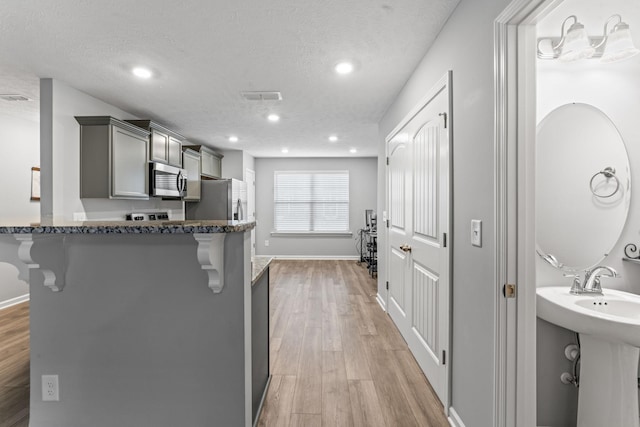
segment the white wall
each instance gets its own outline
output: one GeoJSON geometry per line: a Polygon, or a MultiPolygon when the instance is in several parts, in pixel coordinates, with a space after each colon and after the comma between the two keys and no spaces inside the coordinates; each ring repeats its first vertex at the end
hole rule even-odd
{"type": "Polygon", "coordinates": [[[42,189],[42,219],[73,220],[75,214],[86,215],[88,220],[104,219],[109,220],[124,219],[124,214],[131,211],[160,210],[168,210],[171,219],[184,219],[183,203],[179,201],[163,201],[158,198],[142,201],[98,199],[79,199],[79,144],[80,128],[74,116],[92,116],[109,115],[121,120],[139,118],[77,90],[59,81],[50,79],[41,79],[41,163],[43,184],[42,189]]]}
{"type": "MultiPolygon", "coordinates": [[[[0,222],[8,224],[15,223],[23,224],[33,222],[39,222],[40,216],[40,202],[30,200],[31,188],[31,167],[40,166],[39,151],[39,125],[37,114],[33,117],[2,114],[0,118],[0,158],[4,160],[0,172],[0,198],[1,202],[0,215],[0,222]]],[[[0,308],[28,296],[27,269],[17,258],[17,243],[11,235],[0,235],[0,308]]]]}
{"type": "Polygon", "coordinates": [[[376,209],[376,180],[377,158],[259,158],[255,161],[256,181],[256,254],[261,255],[312,257],[358,257],[356,245],[357,231],[364,226],[364,209],[376,209]],[[274,172],[287,170],[308,171],[313,170],[349,170],[350,180],[350,229],[354,235],[343,237],[324,237],[320,236],[306,237],[279,237],[271,236],[274,223],[273,187],[274,181],[274,172]],[[269,240],[269,247],[265,246],[265,240],[269,240]]]}
{"type": "MultiPolygon", "coordinates": [[[[492,392],[495,378],[494,359],[494,321],[496,290],[494,274],[495,257],[494,226],[494,109],[493,22],[510,1],[504,0],[462,0],[430,49],[380,123],[380,157],[385,155],[384,139],[405,115],[448,70],[452,70],[453,106],[452,128],[453,180],[453,263],[452,286],[453,315],[452,332],[452,406],[466,426],[494,426],[494,403],[492,392]],[[471,219],[483,220],[483,247],[473,247],[469,241],[471,219]]],[[[379,170],[378,211],[384,210],[384,165],[379,170]]],[[[381,260],[378,289],[381,296],[386,294],[384,287],[386,266],[381,260]]],[[[383,256],[383,241],[379,246],[379,256],[383,256]]]]}
{"type": "MultiPolygon", "coordinates": [[[[537,118],[539,122],[551,111],[562,105],[574,102],[590,104],[604,112],[616,126],[626,146],[630,162],[631,174],[631,203],[626,225],[617,244],[602,263],[616,269],[622,277],[615,279],[603,279],[603,287],[618,289],[640,294],[640,266],[622,261],[625,245],[631,243],[640,244],[640,130],[637,124],[640,116],[640,105],[637,101],[640,97],[640,56],[625,61],[611,64],[601,64],[596,60],[567,64],[554,61],[538,61],[537,98],[537,118]]],[[[559,375],[564,371],[570,372],[571,363],[563,357],[564,346],[575,340],[572,332],[538,320],[538,425],[575,425],[575,418],[577,391],[574,386],[560,384],[559,375]]],[[[630,26],[636,46],[640,46],[640,3],[621,0],[602,2],[591,0],[565,0],[538,25],[539,36],[556,36],[564,19],[570,15],[576,14],[592,36],[600,36],[605,21],[612,14],[619,13],[630,26]]],[[[536,271],[538,286],[557,285],[571,286],[571,280],[563,277],[561,272],[539,260],[536,271]]]]}

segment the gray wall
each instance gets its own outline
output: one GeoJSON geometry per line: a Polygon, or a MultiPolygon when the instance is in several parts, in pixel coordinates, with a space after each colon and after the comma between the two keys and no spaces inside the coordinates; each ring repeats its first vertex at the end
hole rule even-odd
{"type": "Polygon", "coordinates": [[[259,158],[255,161],[256,179],[256,254],[261,255],[338,258],[358,256],[356,245],[357,231],[364,226],[364,209],[376,209],[376,180],[377,158],[259,158]],[[271,236],[274,224],[273,186],[274,172],[286,170],[349,170],[350,180],[350,229],[354,235],[345,237],[279,237],[271,236]],[[265,240],[269,240],[269,247],[265,246],[265,240]]]}
{"type": "Polygon", "coordinates": [[[164,201],[159,198],[153,198],[147,201],[96,199],[80,199],[79,194],[79,125],[73,116],[109,115],[122,120],[139,118],[75,89],[57,80],[41,79],[41,162],[43,183],[41,214],[43,219],[74,220],[74,214],[84,215],[89,220],[113,220],[124,219],[124,214],[131,211],[162,210],[169,211],[171,219],[184,219],[183,203],[178,201],[164,201]]]}
{"type": "MultiPolygon", "coordinates": [[[[4,160],[0,169],[0,198],[1,202],[0,215],[0,223],[22,223],[39,222],[40,216],[40,202],[30,200],[31,188],[31,167],[40,166],[39,149],[39,123],[37,111],[31,116],[27,114],[21,114],[20,106],[15,106],[16,110],[15,114],[11,114],[10,110],[0,114],[0,159],[4,160]]],[[[17,243],[13,236],[0,236],[0,308],[28,298],[28,285],[26,281],[26,266],[17,259],[17,243]]]]}
{"type": "MultiPolygon", "coordinates": [[[[559,62],[539,61],[537,79],[537,117],[538,123],[551,111],[560,106],[572,102],[587,103],[603,111],[614,123],[625,143],[629,158],[631,171],[631,201],[627,223],[616,245],[601,263],[613,267],[620,273],[621,277],[616,279],[603,279],[603,287],[618,289],[640,294],[640,266],[622,261],[624,246],[629,243],[640,244],[640,147],[637,143],[640,138],[640,129],[637,125],[637,119],[640,115],[640,105],[636,101],[640,96],[640,82],[637,71],[640,66],[640,56],[626,60],[611,64],[601,64],[596,60],[565,64],[559,62]]],[[[537,349],[537,376],[538,398],[537,403],[538,425],[576,426],[577,390],[571,385],[562,384],[559,379],[562,372],[570,372],[571,364],[564,356],[564,346],[576,340],[570,331],[537,319],[537,349]]],[[[619,13],[632,29],[640,27],[640,3],[621,0],[611,0],[603,3],[595,0],[565,0],[538,24],[539,36],[555,36],[562,22],[567,16],[576,14],[588,30],[590,35],[597,36],[605,20],[614,13],[619,13]]],[[[538,286],[563,285],[570,287],[572,279],[564,278],[561,272],[538,259],[536,278],[538,286]]],[[[634,33],[636,45],[640,42],[638,34],[634,33]]]]}
{"type": "MultiPolygon", "coordinates": [[[[452,70],[453,106],[452,128],[453,180],[453,253],[452,296],[453,312],[452,335],[452,407],[467,426],[489,427],[495,425],[493,414],[494,405],[493,390],[495,377],[494,352],[495,277],[494,206],[494,108],[493,24],[495,19],[508,4],[509,0],[462,0],[446,24],[435,42],[380,122],[379,152],[382,159],[385,154],[384,139],[408,112],[448,70],[452,70]],[[471,219],[483,220],[483,247],[473,247],[469,241],[471,219]]],[[[385,191],[384,180],[384,165],[379,167],[378,211],[384,210],[385,191]]],[[[387,295],[384,286],[386,266],[381,260],[378,289],[381,295],[387,295]]],[[[378,256],[384,257],[381,248],[378,256]]]]}
{"type": "Polygon", "coordinates": [[[220,153],[224,155],[222,162],[222,178],[232,178],[244,181],[246,180],[246,169],[255,170],[255,158],[243,150],[225,150],[220,153]]]}

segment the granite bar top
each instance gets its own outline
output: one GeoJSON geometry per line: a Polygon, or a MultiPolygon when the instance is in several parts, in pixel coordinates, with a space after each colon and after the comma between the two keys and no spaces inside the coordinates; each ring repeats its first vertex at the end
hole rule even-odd
{"type": "Polygon", "coordinates": [[[0,234],[182,234],[205,233],[224,233],[241,232],[253,229],[256,221],[197,220],[177,220],[175,221],[108,221],[62,222],[58,221],[50,223],[45,222],[25,225],[7,224],[0,224],[0,234]]]}
{"type": "Polygon", "coordinates": [[[252,259],[252,282],[251,280],[252,287],[260,279],[273,259],[273,257],[267,256],[253,256],[252,259]]]}

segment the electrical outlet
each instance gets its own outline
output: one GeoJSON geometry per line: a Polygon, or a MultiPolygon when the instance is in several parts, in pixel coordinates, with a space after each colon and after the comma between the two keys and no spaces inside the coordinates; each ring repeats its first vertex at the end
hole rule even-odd
{"type": "Polygon", "coordinates": [[[267,247],[269,246],[269,240],[265,240],[264,242],[264,246],[267,247]]]}
{"type": "Polygon", "coordinates": [[[59,390],[58,375],[42,375],[42,401],[59,401],[59,390]]]}

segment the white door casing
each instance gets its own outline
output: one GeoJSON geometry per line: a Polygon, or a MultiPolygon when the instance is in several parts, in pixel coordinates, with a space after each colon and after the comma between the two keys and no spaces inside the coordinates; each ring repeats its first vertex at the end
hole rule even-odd
{"type": "Polygon", "coordinates": [[[495,80],[495,143],[496,245],[496,311],[495,326],[496,342],[495,427],[536,427],[536,370],[535,211],[534,162],[535,156],[536,104],[536,23],[564,0],[513,0],[494,22],[495,80]],[[516,298],[505,299],[501,291],[505,283],[517,283],[516,298]]]}
{"type": "MultiPolygon", "coordinates": [[[[247,168],[245,171],[245,178],[247,185],[247,216],[248,220],[252,221],[256,221],[255,202],[255,171],[247,168]]],[[[254,257],[255,255],[256,242],[255,227],[251,229],[251,256],[254,257]]]]}
{"type": "Polygon", "coordinates": [[[387,307],[390,315],[405,339],[423,371],[447,410],[449,403],[449,371],[450,325],[451,247],[446,240],[450,240],[450,219],[451,213],[449,131],[447,122],[450,118],[450,73],[446,74],[428,94],[395,129],[387,139],[388,166],[387,170],[388,190],[387,210],[389,219],[387,258],[389,262],[388,273],[389,289],[387,307]]]}

